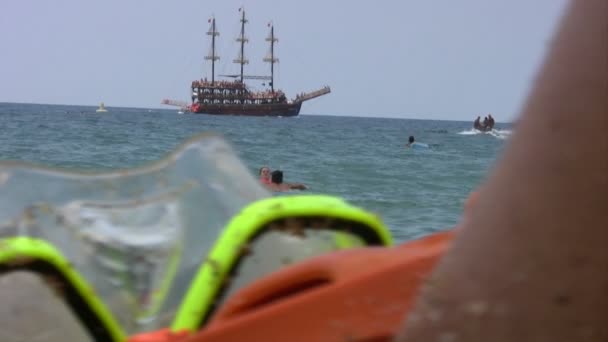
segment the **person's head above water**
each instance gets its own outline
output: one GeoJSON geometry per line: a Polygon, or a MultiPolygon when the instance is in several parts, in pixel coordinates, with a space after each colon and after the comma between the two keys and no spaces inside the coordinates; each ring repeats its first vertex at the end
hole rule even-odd
{"type": "Polygon", "coordinates": [[[414,142],[415,140],[414,136],[409,136],[408,141],[410,144],[414,142]]]}
{"type": "Polygon", "coordinates": [[[259,169],[259,176],[260,182],[262,182],[264,184],[268,184],[271,182],[270,177],[270,173],[271,171],[269,167],[265,166],[264,166],[259,169]]]}
{"type": "Polygon", "coordinates": [[[266,166],[264,166],[259,169],[259,174],[260,178],[269,178],[270,176],[270,168],[266,166]]]}
{"type": "Polygon", "coordinates": [[[280,184],[283,183],[283,172],[279,170],[276,170],[271,173],[271,182],[276,184],[280,184]]]}

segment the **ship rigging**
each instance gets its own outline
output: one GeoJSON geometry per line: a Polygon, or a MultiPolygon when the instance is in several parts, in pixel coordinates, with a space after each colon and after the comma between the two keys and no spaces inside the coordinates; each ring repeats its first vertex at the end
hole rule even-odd
{"type": "Polygon", "coordinates": [[[224,115],[264,116],[298,116],[303,102],[327,94],[331,92],[330,87],[326,86],[311,92],[298,94],[295,98],[289,100],[282,90],[275,89],[274,78],[274,66],[279,60],[275,55],[275,45],[278,41],[274,31],[274,25],[269,23],[269,36],[265,39],[269,44],[269,54],[262,60],[270,64],[270,76],[244,75],[244,66],[250,62],[245,56],[245,43],[249,42],[245,34],[245,28],[248,21],[245,14],[245,10],[241,7],[240,26],[240,31],[236,41],[240,44],[239,55],[232,61],[240,65],[240,73],[219,75],[230,80],[216,80],[216,62],[221,59],[217,52],[216,41],[220,35],[217,29],[215,18],[209,19],[210,26],[206,34],[210,36],[211,46],[210,53],[203,58],[211,63],[211,77],[209,81],[206,77],[191,82],[191,99],[192,103],[188,105],[180,101],[164,99],[161,103],[168,105],[178,105],[184,110],[201,114],[224,115]],[[267,80],[270,89],[262,91],[254,91],[244,82],[248,79],[255,80],[267,80]]]}

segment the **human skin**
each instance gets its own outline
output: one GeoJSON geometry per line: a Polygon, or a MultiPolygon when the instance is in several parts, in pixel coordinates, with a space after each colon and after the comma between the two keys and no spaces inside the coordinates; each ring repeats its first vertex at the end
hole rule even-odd
{"type": "Polygon", "coordinates": [[[470,341],[608,341],[608,28],[608,0],[576,0],[570,2],[521,114],[521,119],[503,155],[467,210],[454,243],[424,285],[413,309],[406,319],[397,341],[436,341],[447,342],[470,341]]]}

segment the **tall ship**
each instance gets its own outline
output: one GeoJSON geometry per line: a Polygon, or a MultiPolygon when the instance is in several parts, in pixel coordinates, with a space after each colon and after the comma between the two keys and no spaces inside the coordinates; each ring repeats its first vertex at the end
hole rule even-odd
{"type": "Polygon", "coordinates": [[[217,30],[215,18],[209,19],[210,25],[207,35],[210,37],[211,43],[210,53],[204,58],[211,63],[211,77],[192,81],[191,86],[191,103],[165,99],[161,102],[162,104],[179,106],[183,110],[201,114],[225,115],[262,116],[273,116],[292,117],[298,115],[303,102],[327,94],[331,92],[330,87],[326,86],[311,92],[303,92],[297,95],[292,99],[288,99],[283,91],[274,87],[274,65],[279,61],[275,54],[275,44],[279,41],[275,35],[273,23],[269,23],[269,34],[266,40],[269,44],[269,51],[263,61],[270,64],[270,75],[244,75],[245,65],[249,63],[245,56],[245,44],[249,41],[245,34],[245,25],[248,21],[245,14],[245,10],[241,7],[240,26],[240,32],[236,40],[240,46],[239,54],[233,62],[240,65],[240,74],[217,75],[225,79],[216,80],[215,69],[216,63],[220,58],[216,49],[216,41],[220,34],[217,30]],[[265,82],[269,88],[259,91],[254,90],[246,84],[244,80],[260,80],[265,82]]]}

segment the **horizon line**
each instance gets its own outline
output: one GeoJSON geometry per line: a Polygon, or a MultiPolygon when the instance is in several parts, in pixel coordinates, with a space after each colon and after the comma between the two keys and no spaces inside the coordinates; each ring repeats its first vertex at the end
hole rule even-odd
{"type": "MultiPolygon", "coordinates": [[[[301,113],[297,116],[324,116],[339,117],[362,118],[370,118],[393,119],[415,120],[436,121],[464,122],[473,121],[475,120],[455,119],[430,119],[409,117],[391,116],[384,116],[389,114],[380,114],[380,116],[371,116],[351,114],[350,115],[332,114],[311,114],[301,113]]],[[[65,106],[80,107],[96,107],[96,105],[70,104],[48,103],[26,102],[8,102],[0,101],[0,104],[14,104],[37,105],[65,106]]],[[[138,109],[170,111],[174,110],[174,109],[163,107],[143,107],[121,106],[107,106],[104,101],[104,106],[106,109],[111,108],[138,109]]],[[[508,124],[512,124],[516,119],[512,121],[496,121],[497,123],[508,124]]],[[[206,115],[204,114],[196,114],[199,115],[206,115]]],[[[213,115],[216,116],[223,116],[221,115],[213,115]]]]}

